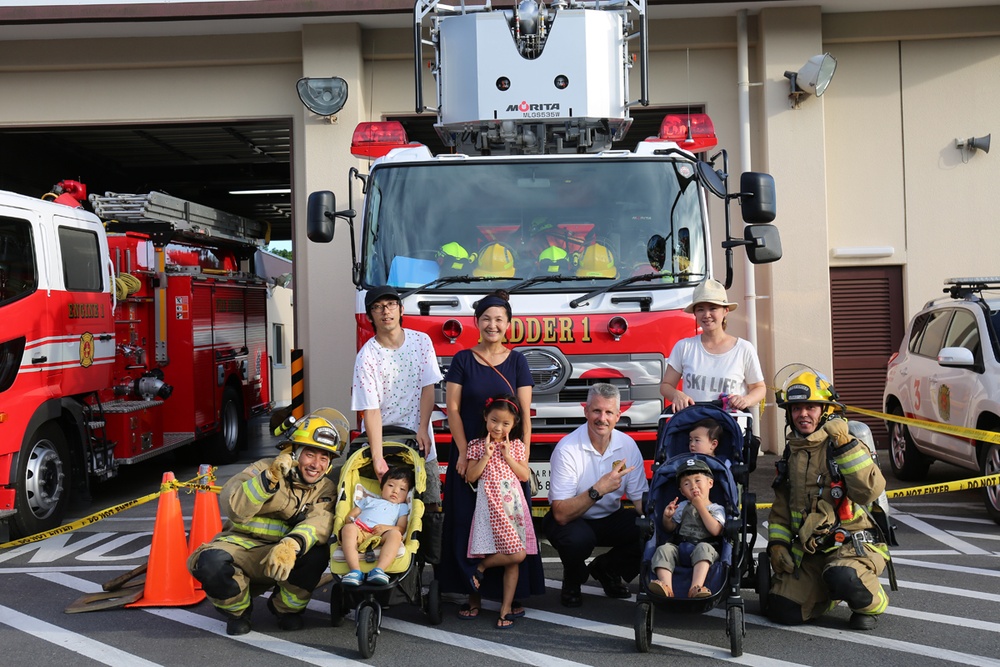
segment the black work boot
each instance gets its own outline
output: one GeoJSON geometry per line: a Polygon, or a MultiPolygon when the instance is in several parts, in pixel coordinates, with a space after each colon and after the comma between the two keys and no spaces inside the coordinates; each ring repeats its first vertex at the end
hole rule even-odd
{"type": "Polygon", "coordinates": [[[278,628],[283,631],[297,631],[304,629],[304,620],[301,613],[282,613],[277,610],[273,602],[273,598],[269,597],[267,601],[267,606],[270,612],[276,616],[278,628]]]}
{"type": "Polygon", "coordinates": [[[252,607],[252,603],[238,616],[227,615],[226,630],[227,635],[234,636],[243,635],[249,633],[252,629],[251,623],[252,607]]]}
{"type": "Polygon", "coordinates": [[[877,624],[877,617],[873,615],[854,612],[850,618],[849,624],[851,629],[865,631],[870,631],[875,629],[877,624]]]}
{"type": "Polygon", "coordinates": [[[621,599],[630,597],[631,593],[618,574],[609,568],[607,562],[607,557],[603,555],[594,559],[590,564],[588,568],[590,574],[601,584],[606,596],[621,599]]]}

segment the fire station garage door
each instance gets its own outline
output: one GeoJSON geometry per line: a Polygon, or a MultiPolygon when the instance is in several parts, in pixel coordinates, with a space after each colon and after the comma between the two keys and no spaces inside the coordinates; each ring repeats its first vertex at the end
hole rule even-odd
{"type": "MultiPolygon", "coordinates": [[[[831,268],[831,302],[833,326],[833,381],[842,401],[846,404],[877,411],[882,411],[882,399],[889,357],[898,350],[904,331],[901,267],[897,266],[864,268],[831,268]]],[[[878,447],[888,447],[888,435],[883,421],[854,413],[848,417],[868,423],[878,447]]]]}
{"type": "Polygon", "coordinates": [[[86,183],[89,193],[146,193],[155,190],[220,210],[269,223],[273,240],[291,239],[290,171],[291,119],[264,119],[206,123],[165,123],[110,126],[44,127],[0,127],[0,188],[29,196],[41,196],[64,178],[86,183]],[[282,190],[271,194],[233,195],[232,191],[282,190]]]}

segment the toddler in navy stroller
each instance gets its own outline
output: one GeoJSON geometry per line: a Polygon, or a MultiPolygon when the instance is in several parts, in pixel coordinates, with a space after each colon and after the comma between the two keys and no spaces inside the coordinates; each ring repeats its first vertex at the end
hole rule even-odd
{"type": "Polygon", "coordinates": [[[673,415],[660,428],[650,490],[643,499],[644,543],[635,621],[636,646],[640,652],[648,652],[652,636],[654,607],[669,611],[703,613],[725,603],[732,656],[742,655],[742,643],[745,632],[743,600],[740,591],[742,577],[753,564],[751,555],[756,536],[755,496],[748,491],[749,472],[755,464],[758,442],[748,426],[745,433],[732,415],[713,404],[696,404],[673,415]],[[680,514],[664,523],[664,511],[681,497],[678,471],[684,476],[697,472],[713,481],[708,492],[713,514],[722,528],[717,537],[710,532],[700,534],[699,541],[711,547],[707,552],[677,531],[680,514]],[[696,426],[708,419],[721,426],[713,454],[691,452],[688,434],[696,426]],[[678,554],[672,573],[672,590],[657,584],[653,563],[658,547],[671,542],[678,548],[669,550],[678,554]],[[703,569],[696,575],[691,556],[697,547],[700,560],[706,552],[718,557],[709,565],[707,575],[703,569]],[[703,583],[692,586],[692,577],[705,578],[703,583]],[[665,523],[674,530],[668,531],[665,523]]]}

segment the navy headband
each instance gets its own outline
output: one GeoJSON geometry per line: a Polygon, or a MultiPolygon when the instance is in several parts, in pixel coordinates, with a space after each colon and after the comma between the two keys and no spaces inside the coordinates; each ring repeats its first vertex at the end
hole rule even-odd
{"type": "Polygon", "coordinates": [[[489,295],[478,301],[475,310],[475,317],[477,321],[488,308],[498,306],[504,308],[507,314],[509,320],[512,318],[512,311],[509,302],[495,295],[489,295]]]}

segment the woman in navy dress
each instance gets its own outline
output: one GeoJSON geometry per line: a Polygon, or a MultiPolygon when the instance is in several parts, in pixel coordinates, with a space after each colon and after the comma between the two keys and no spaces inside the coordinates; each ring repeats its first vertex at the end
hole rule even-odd
{"type": "MultiPolygon", "coordinates": [[[[481,341],[471,349],[459,351],[453,358],[446,379],[446,398],[452,442],[444,488],[443,560],[435,570],[443,592],[469,594],[469,603],[458,612],[461,619],[473,619],[479,614],[481,596],[500,600],[502,593],[502,582],[498,571],[490,571],[478,592],[470,584],[477,562],[466,557],[476,499],[476,493],[464,479],[467,466],[466,449],[468,442],[483,436],[483,412],[486,400],[493,396],[509,392],[517,396],[523,418],[523,440],[527,455],[530,451],[531,428],[530,409],[533,382],[527,362],[523,355],[504,346],[503,341],[509,327],[512,315],[507,293],[499,290],[486,296],[477,303],[474,313],[481,341]]],[[[521,563],[516,597],[545,594],[544,574],[540,554],[530,555],[521,563]]],[[[516,600],[512,612],[516,616],[523,615],[523,608],[516,600]]],[[[530,491],[525,484],[525,495],[530,498],[530,491]]]]}

